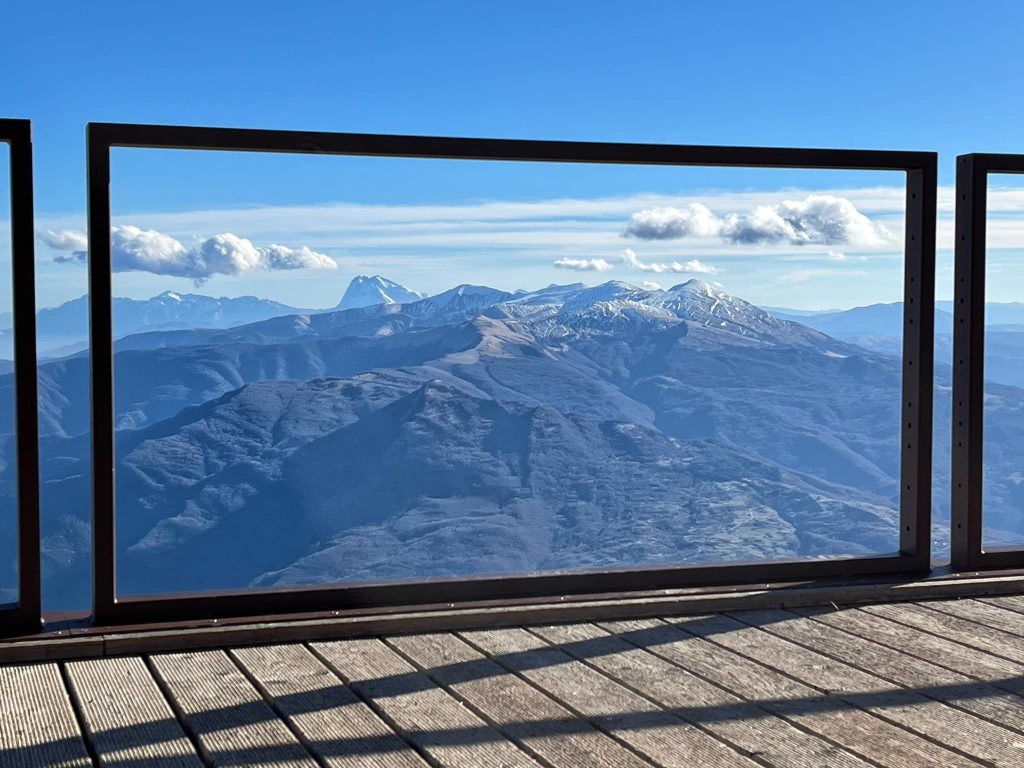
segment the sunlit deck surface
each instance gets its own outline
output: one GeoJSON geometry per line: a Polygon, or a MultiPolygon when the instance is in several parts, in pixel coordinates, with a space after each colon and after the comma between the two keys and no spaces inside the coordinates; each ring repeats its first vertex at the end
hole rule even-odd
{"type": "Polygon", "coordinates": [[[1001,597],[786,610],[744,611],[698,616],[448,632],[0,666],[0,766],[28,766],[536,766],[943,766],[1024,764],[1024,597],[1001,597]]]}

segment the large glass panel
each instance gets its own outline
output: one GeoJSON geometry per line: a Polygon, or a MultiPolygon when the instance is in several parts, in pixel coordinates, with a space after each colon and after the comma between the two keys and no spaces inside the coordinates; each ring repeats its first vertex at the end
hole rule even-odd
{"type": "Polygon", "coordinates": [[[0,141],[0,425],[0,488],[0,604],[16,603],[18,599],[18,536],[16,469],[16,454],[14,442],[13,407],[13,387],[9,384],[13,370],[12,301],[11,251],[10,148],[8,143],[0,141]]]}
{"type": "MultiPolygon", "coordinates": [[[[118,561],[118,593],[125,594],[868,554],[898,550],[904,174],[332,157],[115,149],[112,158],[118,561]]],[[[73,456],[82,424],[61,424],[60,451],[73,456]]],[[[63,255],[72,262],[76,250],[71,232],[63,255]]]]}
{"type": "Polygon", "coordinates": [[[984,429],[983,544],[986,548],[1024,544],[1024,440],[1024,346],[1024,280],[1024,177],[1012,174],[990,174],[988,181],[988,194],[986,244],[985,369],[984,429]]]}

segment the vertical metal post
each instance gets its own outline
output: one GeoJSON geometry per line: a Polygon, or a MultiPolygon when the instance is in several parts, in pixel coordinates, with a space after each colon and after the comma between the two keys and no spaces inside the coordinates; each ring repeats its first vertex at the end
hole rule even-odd
{"type": "Polygon", "coordinates": [[[987,205],[987,172],[974,154],[957,158],[956,189],[953,391],[952,395],[951,558],[954,569],[972,570],[981,566],[983,542],[982,529],[983,467],[984,355],[986,215],[987,205]]]}
{"type": "Polygon", "coordinates": [[[17,466],[18,552],[19,592],[16,624],[28,631],[38,630],[41,622],[41,586],[36,345],[35,317],[33,167],[31,125],[29,120],[4,120],[1,126],[10,146],[11,222],[14,355],[14,394],[17,466]]]}
{"type": "Polygon", "coordinates": [[[115,462],[113,424],[113,353],[110,221],[110,158],[108,145],[95,134],[102,133],[102,127],[89,124],[87,128],[87,151],[89,246],[89,300],[92,410],[91,417],[93,502],[93,610],[96,621],[104,621],[113,614],[116,601],[115,496],[114,480],[115,462]]]}
{"type": "Polygon", "coordinates": [[[930,564],[932,385],[933,370],[935,250],[937,191],[937,159],[933,157],[932,162],[919,169],[907,171],[904,280],[903,377],[901,412],[901,460],[900,551],[913,559],[913,569],[926,570],[930,564]]]}

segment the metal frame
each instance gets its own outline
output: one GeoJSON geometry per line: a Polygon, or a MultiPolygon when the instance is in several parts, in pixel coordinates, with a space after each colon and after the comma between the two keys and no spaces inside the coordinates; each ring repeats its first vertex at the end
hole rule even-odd
{"type": "Polygon", "coordinates": [[[952,422],[951,518],[953,567],[965,570],[1024,567],[1024,548],[1002,547],[985,549],[983,540],[984,432],[984,380],[987,186],[989,173],[1024,173],[1024,155],[998,154],[969,154],[958,157],[956,166],[955,289],[953,356],[954,360],[952,422]]]}
{"type": "Polygon", "coordinates": [[[94,620],[98,623],[129,623],[465,601],[529,599],[566,595],[707,585],[925,572],[930,566],[932,374],[937,155],[929,152],[727,147],[481,139],[90,123],[87,129],[88,161],[93,424],[94,620]],[[366,156],[524,161],[900,171],[906,173],[905,299],[900,538],[900,552],[878,556],[609,570],[341,585],[327,587],[116,597],[113,365],[111,316],[110,151],[112,147],[241,151],[366,156]]]}
{"type": "Polygon", "coordinates": [[[14,395],[17,465],[18,600],[15,604],[0,606],[0,634],[38,631],[41,624],[41,597],[38,438],[34,257],[33,173],[31,121],[18,119],[0,119],[0,142],[8,143],[10,151],[10,185],[14,352],[14,395]]]}

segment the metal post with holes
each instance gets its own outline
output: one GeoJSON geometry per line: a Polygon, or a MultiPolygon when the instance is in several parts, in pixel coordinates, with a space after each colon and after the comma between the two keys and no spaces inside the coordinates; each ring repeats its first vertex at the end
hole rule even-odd
{"type": "Polygon", "coordinates": [[[1024,567],[1024,549],[1010,547],[986,548],[984,542],[984,458],[983,454],[985,374],[986,230],[988,174],[993,173],[1024,173],[1024,155],[970,154],[956,158],[956,191],[954,320],[951,470],[951,565],[958,570],[1024,567]]]}
{"type": "Polygon", "coordinates": [[[742,584],[921,573],[930,567],[931,485],[931,424],[937,156],[931,152],[699,146],[483,139],[90,123],[88,130],[93,447],[94,611],[97,623],[130,623],[341,610],[376,610],[390,607],[475,601],[506,603],[588,595],[727,584],[742,584]],[[113,147],[538,162],[893,171],[904,174],[906,195],[904,358],[901,417],[899,534],[896,552],[859,557],[620,569],[341,585],[304,588],[118,597],[116,570],[115,434],[113,400],[113,353],[111,327],[110,151],[113,147]]]}
{"type": "Polygon", "coordinates": [[[39,491],[34,258],[33,169],[31,126],[30,120],[0,119],[0,141],[8,144],[10,151],[10,185],[14,354],[14,394],[17,482],[18,600],[13,606],[0,607],[0,634],[37,632],[41,623],[41,597],[39,491]]]}

